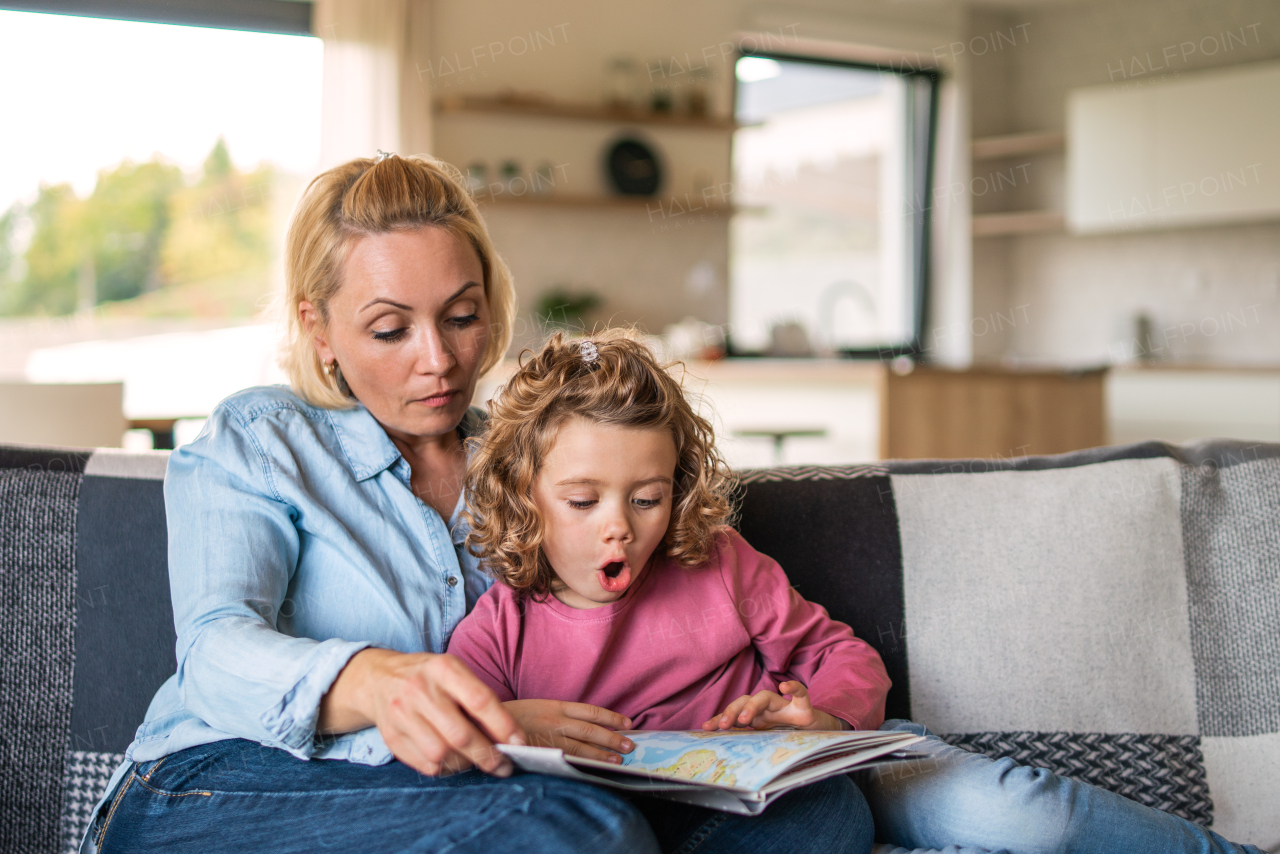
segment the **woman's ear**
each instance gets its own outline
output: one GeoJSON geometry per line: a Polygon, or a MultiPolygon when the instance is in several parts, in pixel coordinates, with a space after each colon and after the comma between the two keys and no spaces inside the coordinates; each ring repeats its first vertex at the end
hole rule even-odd
{"type": "Polygon", "coordinates": [[[298,308],[300,322],[310,337],[322,364],[326,366],[337,359],[328,343],[325,325],[319,312],[310,301],[304,300],[299,303],[298,308]]]}

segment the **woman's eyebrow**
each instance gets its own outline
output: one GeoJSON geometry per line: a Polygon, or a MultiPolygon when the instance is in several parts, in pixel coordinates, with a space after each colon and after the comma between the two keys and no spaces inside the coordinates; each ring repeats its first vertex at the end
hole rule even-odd
{"type": "MultiPolygon", "coordinates": [[[[411,311],[413,307],[399,303],[384,297],[378,297],[361,307],[358,311],[363,311],[376,304],[385,304],[404,311],[411,311]]],[[[453,294],[444,301],[446,305],[456,300],[469,289],[473,287],[478,287],[480,283],[473,281],[469,281],[453,294]]]]}
{"type": "Polygon", "coordinates": [[[480,287],[479,283],[475,281],[470,281],[465,284],[445,301],[446,305],[456,300],[469,289],[473,287],[480,287]]]}
{"type": "Polygon", "coordinates": [[[387,298],[378,297],[372,300],[360,308],[359,311],[363,311],[376,304],[386,304],[401,310],[408,311],[412,310],[410,306],[395,302],[387,298]]]}

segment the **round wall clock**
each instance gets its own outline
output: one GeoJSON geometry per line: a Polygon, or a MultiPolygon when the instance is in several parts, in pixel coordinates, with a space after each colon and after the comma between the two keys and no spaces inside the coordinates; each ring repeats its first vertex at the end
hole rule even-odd
{"type": "Polygon", "coordinates": [[[655,153],[647,144],[633,138],[623,138],[607,148],[605,160],[606,172],[615,191],[624,195],[650,196],[656,194],[661,186],[662,176],[661,166],[655,153]]]}

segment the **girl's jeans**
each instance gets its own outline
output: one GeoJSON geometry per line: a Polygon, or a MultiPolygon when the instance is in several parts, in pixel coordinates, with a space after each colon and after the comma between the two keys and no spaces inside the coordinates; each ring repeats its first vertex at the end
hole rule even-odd
{"type": "Polygon", "coordinates": [[[1013,854],[1146,854],[1264,854],[1254,846],[1236,845],[1191,822],[1142,805],[1118,795],[1035,768],[1019,766],[1009,759],[993,760],[944,743],[921,725],[898,720],[888,721],[881,729],[910,731],[930,737],[911,749],[930,754],[928,758],[868,770],[855,774],[874,815],[877,841],[888,844],[877,849],[877,854],[944,851],[948,854],[972,854],[1007,851],[1013,854]]]}

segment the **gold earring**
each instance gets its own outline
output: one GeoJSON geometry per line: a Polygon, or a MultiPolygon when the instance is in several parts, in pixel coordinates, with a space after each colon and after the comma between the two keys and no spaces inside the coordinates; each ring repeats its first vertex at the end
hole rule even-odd
{"type": "Polygon", "coordinates": [[[332,372],[332,363],[323,363],[323,371],[326,376],[330,376],[332,372]]]}

